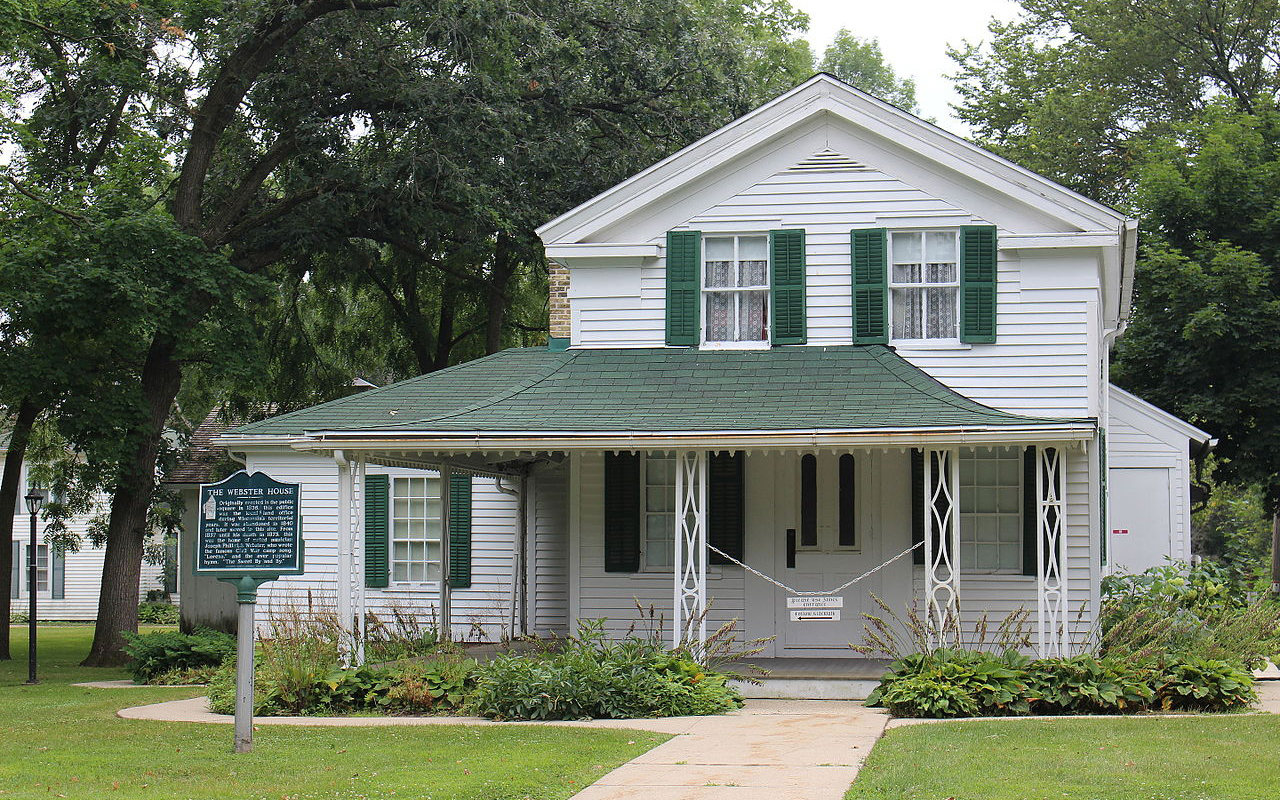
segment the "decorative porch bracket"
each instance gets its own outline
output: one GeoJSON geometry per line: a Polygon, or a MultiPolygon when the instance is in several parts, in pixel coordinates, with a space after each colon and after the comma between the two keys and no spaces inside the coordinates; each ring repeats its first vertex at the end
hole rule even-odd
{"type": "Polygon", "coordinates": [[[958,494],[958,452],[951,449],[925,449],[924,454],[924,494],[915,500],[924,505],[925,593],[925,619],[930,647],[945,647],[953,644],[958,626],[959,603],[958,588],[959,520],[956,498],[958,494]]]}
{"type": "Polygon", "coordinates": [[[672,646],[677,647],[686,645],[699,649],[706,638],[706,576],[707,552],[706,542],[707,453],[700,451],[676,451],[676,520],[674,550],[674,601],[675,617],[673,621],[672,646]]]}
{"type": "Polygon", "coordinates": [[[1070,643],[1068,619],[1068,596],[1065,543],[1063,539],[1063,518],[1065,509],[1062,486],[1063,457],[1061,447],[1042,447],[1037,449],[1037,550],[1038,601],[1038,652],[1041,657],[1069,656],[1070,643]]]}
{"type": "Polygon", "coordinates": [[[335,454],[338,470],[338,520],[339,562],[335,583],[336,605],[340,634],[339,649],[343,666],[364,664],[364,643],[366,631],[366,602],[364,584],[364,530],[363,497],[366,462],[365,456],[351,457],[339,451],[335,454]]]}

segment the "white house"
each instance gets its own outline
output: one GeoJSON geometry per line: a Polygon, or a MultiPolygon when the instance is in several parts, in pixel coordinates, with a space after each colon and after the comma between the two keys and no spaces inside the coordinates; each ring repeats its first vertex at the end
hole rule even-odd
{"type": "Polygon", "coordinates": [[[218,442],[277,480],[301,483],[308,573],[269,585],[264,605],[329,603],[346,620],[408,607],[449,620],[456,634],[566,633],[581,619],[604,618],[619,636],[656,614],[673,640],[697,637],[705,627],[736,618],[750,637],[772,637],[764,656],[851,658],[874,594],[895,608],[918,607],[945,638],[955,614],[967,625],[1028,608],[1039,652],[1064,654],[1079,646],[1093,626],[1104,569],[1108,427],[1122,396],[1108,389],[1107,357],[1129,314],[1137,223],[826,75],[818,76],[541,227],[551,267],[551,346],[514,350],[228,432],[218,442]]]}
{"type": "MultiPolygon", "coordinates": [[[[65,552],[48,544],[45,535],[46,521],[42,515],[37,517],[37,567],[36,586],[38,619],[49,621],[87,621],[96,619],[100,595],[105,548],[93,546],[87,532],[92,514],[75,517],[68,521],[68,530],[79,537],[79,550],[65,552]]],[[[30,491],[24,465],[14,514],[10,590],[13,613],[26,614],[31,590],[29,563],[31,545],[31,520],[23,497],[30,491]]],[[[139,589],[143,597],[149,590],[168,591],[176,602],[176,586],[165,587],[163,565],[143,562],[139,589]]],[[[0,460],[9,438],[6,433],[0,440],[0,460]]]]}

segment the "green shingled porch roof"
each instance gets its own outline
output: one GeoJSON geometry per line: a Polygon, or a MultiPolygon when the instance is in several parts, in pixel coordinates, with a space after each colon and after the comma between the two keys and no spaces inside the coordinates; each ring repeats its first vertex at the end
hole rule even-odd
{"type": "Polygon", "coordinates": [[[764,350],[632,349],[595,349],[554,352],[544,348],[510,349],[448,369],[240,427],[232,435],[294,435],[322,431],[379,430],[409,432],[516,432],[824,430],[1060,425],[1071,420],[1018,416],[993,409],[959,395],[904,360],[887,346],[783,347],[764,350]]]}

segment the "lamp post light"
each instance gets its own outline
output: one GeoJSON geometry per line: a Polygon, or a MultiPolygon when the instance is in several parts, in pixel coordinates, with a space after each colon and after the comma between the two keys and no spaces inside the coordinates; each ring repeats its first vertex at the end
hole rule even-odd
{"type": "Polygon", "coordinates": [[[30,515],[31,539],[28,562],[29,618],[28,624],[29,634],[29,676],[26,684],[32,685],[38,683],[37,676],[37,611],[38,563],[37,516],[44,501],[44,494],[33,488],[24,498],[30,515]]]}

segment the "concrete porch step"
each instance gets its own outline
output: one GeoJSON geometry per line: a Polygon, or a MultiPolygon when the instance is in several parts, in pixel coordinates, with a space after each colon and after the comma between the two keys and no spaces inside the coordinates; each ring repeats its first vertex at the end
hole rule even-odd
{"type": "Polygon", "coordinates": [[[746,698],[765,699],[860,700],[866,698],[876,687],[890,662],[886,660],[857,658],[776,657],[764,658],[755,657],[743,660],[732,667],[737,673],[756,676],[760,684],[738,682],[734,684],[746,698]]]}

